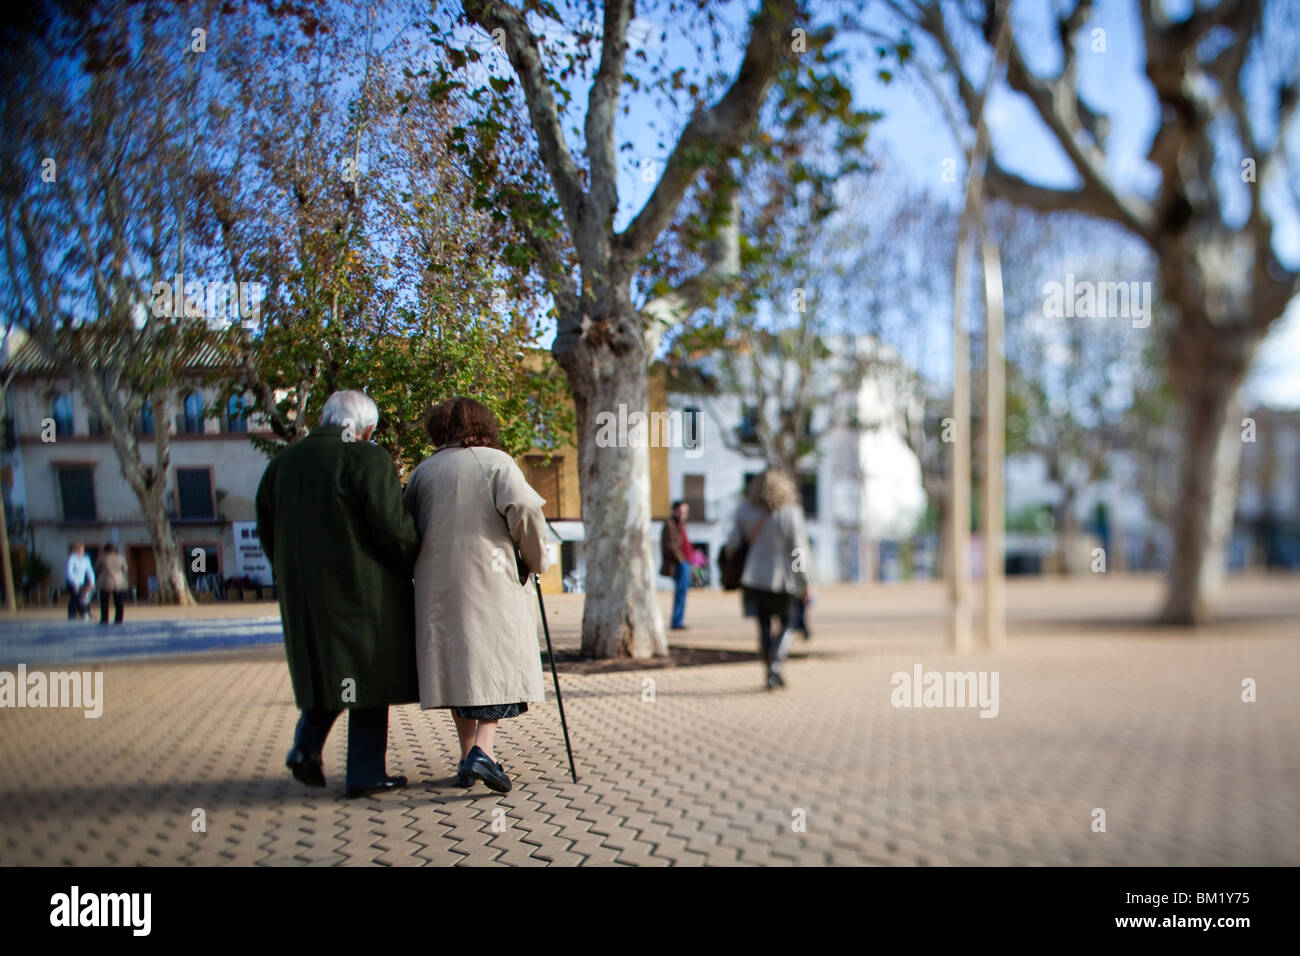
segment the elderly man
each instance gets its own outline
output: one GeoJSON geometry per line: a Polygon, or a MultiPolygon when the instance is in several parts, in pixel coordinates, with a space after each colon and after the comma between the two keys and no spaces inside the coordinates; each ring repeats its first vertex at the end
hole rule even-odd
{"type": "Polygon", "coordinates": [[[379,417],[375,402],[359,391],[341,391],[327,399],[319,425],[307,437],[280,452],[268,465],[256,496],[259,535],[276,577],[292,687],[301,715],[287,765],[297,780],[310,786],[325,787],[321,749],[340,710],[349,710],[346,793],[350,798],[405,786],[406,778],[388,776],[385,764],[389,705],[413,702],[419,698],[415,657],[412,570],[420,542],[391,459],[381,448],[368,443],[379,417]]]}

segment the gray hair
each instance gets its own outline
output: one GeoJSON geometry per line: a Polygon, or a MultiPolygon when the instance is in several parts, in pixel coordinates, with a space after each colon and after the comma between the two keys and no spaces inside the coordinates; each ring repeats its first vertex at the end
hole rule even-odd
{"type": "Polygon", "coordinates": [[[320,425],[346,427],[351,424],[355,432],[359,434],[377,425],[379,414],[376,403],[361,391],[353,390],[344,390],[332,394],[325,403],[320,418],[320,425]]]}

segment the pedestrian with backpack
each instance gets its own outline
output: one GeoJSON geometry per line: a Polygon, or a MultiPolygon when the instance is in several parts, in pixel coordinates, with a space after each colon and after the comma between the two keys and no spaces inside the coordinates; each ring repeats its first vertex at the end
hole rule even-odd
{"type": "Polygon", "coordinates": [[[793,631],[789,626],[794,607],[811,599],[809,567],[811,549],[806,534],[802,510],[793,481],[782,472],[770,468],[752,480],[745,500],[736,512],[733,527],[719,561],[724,588],[741,588],[744,615],[757,619],[760,658],[764,664],[768,690],[785,687],[784,665],[793,631]]]}

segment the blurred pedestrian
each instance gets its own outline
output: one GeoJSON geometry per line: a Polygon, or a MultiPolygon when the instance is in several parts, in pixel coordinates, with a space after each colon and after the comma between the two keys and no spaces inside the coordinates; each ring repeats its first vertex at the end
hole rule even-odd
{"type": "Polygon", "coordinates": [[[277,584],[287,658],[295,699],[301,713],[286,764],[297,780],[310,786],[325,787],[322,752],[328,733],[343,709],[349,710],[346,796],[355,797],[406,786],[406,778],[385,772],[389,706],[418,700],[414,642],[412,568],[420,544],[412,519],[403,506],[401,486],[390,454],[369,441],[379,420],[375,402],[360,391],[340,391],[328,397],[317,426],[306,437],[279,452],[267,466],[256,495],[258,532],[277,584]]]}
{"type": "Polygon", "coordinates": [[[118,551],[115,545],[110,542],[103,546],[95,568],[98,578],[100,596],[101,626],[108,626],[108,611],[110,594],[114,605],[114,624],[122,624],[124,617],[124,600],[128,584],[127,565],[125,559],[118,551]]]}
{"type": "Polygon", "coordinates": [[[810,578],[807,570],[810,554],[799,497],[793,481],[781,471],[770,468],[751,481],[746,500],[738,509],[726,548],[732,554],[744,544],[748,545],[741,581],[744,614],[757,619],[760,656],[764,664],[768,690],[785,686],[784,663],[793,633],[789,626],[794,603],[811,599],[810,578]]]}
{"type": "Polygon", "coordinates": [[[90,596],[95,585],[95,572],[89,557],[85,553],[84,543],[79,541],[70,546],[66,569],[66,582],[69,592],[68,619],[89,621],[90,596]]]}
{"type": "Polygon", "coordinates": [[[431,408],[425,426],[436,451],[410,475],[404,496],[423,540],[415,567],[416,651],[422,709],[450,708],[460,744],[457,784],[469,788],[477,778],[496,792],[508,792],[513,785],[495,754],[497,722],[524,714],[530,702],[544,702],[543,674],[532,601],[526,587],[529,573],[541,573],[547,568],[545,501],[527,482],[522,472],[499,442],[499,422],[491,409],[472,399],[459,396],[431,408]]]}
{"type": "Polygon", "coordinates": [[[680,500],[673,503],[669,517],[664,523],[661,535],[661,562],[660,574],[672,578],[674,582],[674,595],[671,628],[675,630],[685,629],[684,618],[687,595],[692,579],[692,570],[697,561],[697,553],[689,539],[686,526],[689,515],[689,504],[680,500]]]}

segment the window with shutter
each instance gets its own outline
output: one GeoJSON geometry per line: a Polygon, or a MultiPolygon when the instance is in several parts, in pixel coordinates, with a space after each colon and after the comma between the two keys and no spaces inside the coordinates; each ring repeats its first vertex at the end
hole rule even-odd
{"type": "Polygon", "coordinates": [[[210,519],[215,516],[212,488],[212,474],[210,468],[177,468],[176,473],[176,491],[179,517],[183,520],[193,520],[210,519]]]}
{"type": "Polygon", "coordinates": [[[57,478],[63,513],[63,521],[93,521],[97,519],[93,477],[93,468],[86,466],[60,466],[56,468],[57,478]]]}
{"type": "Polygon", "coordinates": [[[690,519],[696,521],[707,521],[705,502],[705,474],[685,474],[683,478],[683,491],[682,500],[689,506],[690,519]]]}
{"type": "Polygon", "coordinates": [[[56,438],[70,437],[74,434],[73,423],[73,407],[71,399],[67,394],[58,393],[54,397],[52,403],[52,409],[56,430],[56,438]]]}
{"type": "Polygon", "coordinates": [[[179,431],[183,434],[200,434],[204,433],[203,408],[203,399],[197,392],[192,392],[184,399],[182,413],[179,417],[179,431]]]}
{"type": "Polygon", "coordinates": [[[542,511],[547,518],[556,519],[561,517],[561,499],[560,466],[562,459],[557,457],[552,459],[550,465],[544,464],[545,459],[541,456],[528,456],[525,461],[527,468],[526,474],[529,484],[547,501],[542,511]]]}
{"type": "Polygon", "coordinates": [[[230,397],[227,404],[226,428],[229,433],[245,433],[247,429],[247,406],[245,400],[240,396],[236,395],[230,397]]]}

